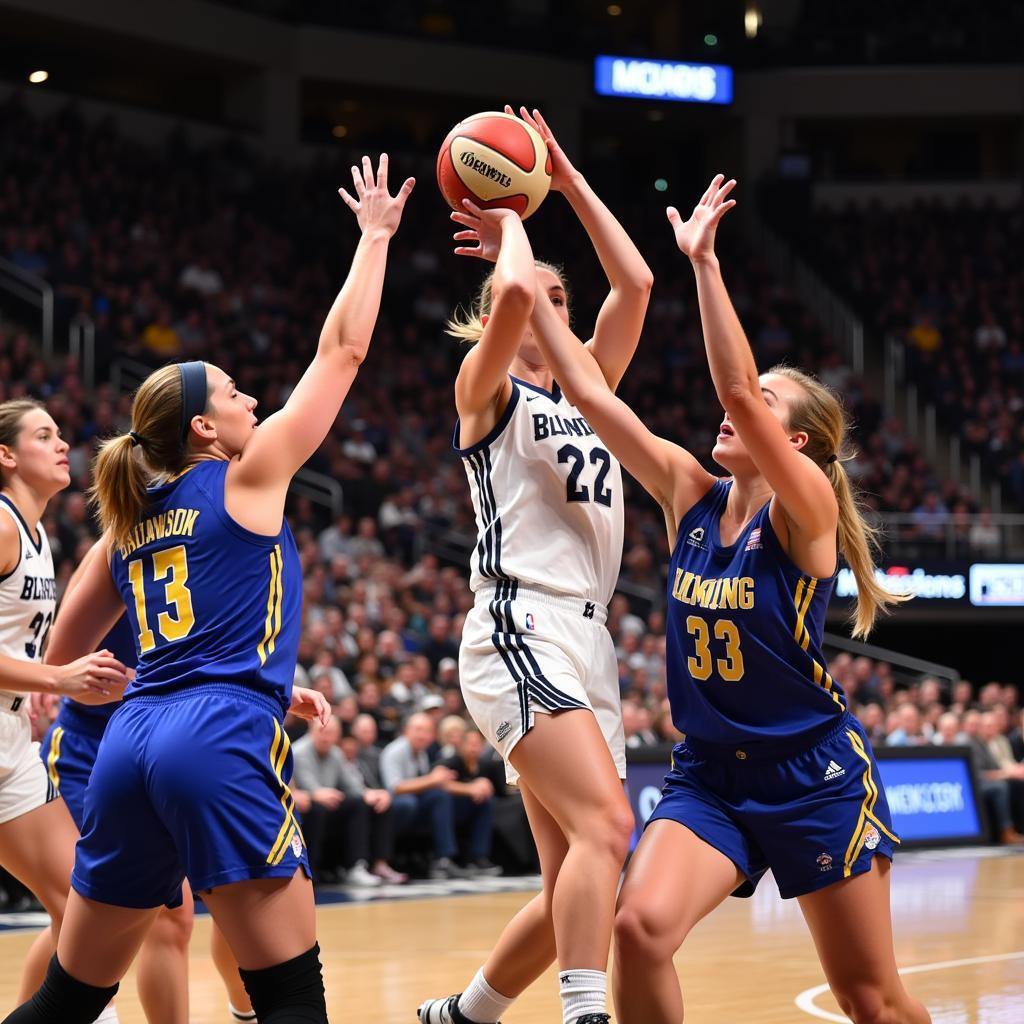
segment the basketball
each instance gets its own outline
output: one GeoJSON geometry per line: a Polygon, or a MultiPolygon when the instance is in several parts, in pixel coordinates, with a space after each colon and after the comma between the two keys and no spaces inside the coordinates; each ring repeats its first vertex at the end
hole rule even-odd
{"type": "Polygon", "coordinates": [[[484,208],[504,207],[514,209],[524,221],[537,210],[548,193],[551,181],[551,159],[544,141],[535,129],[520,118],[501,112],[482,112],[465,119],[455,126],[442,143],[437,161],[437,181],[442,194],[452,208],[463,211],[462,200],[468,198],[484,208]]]}

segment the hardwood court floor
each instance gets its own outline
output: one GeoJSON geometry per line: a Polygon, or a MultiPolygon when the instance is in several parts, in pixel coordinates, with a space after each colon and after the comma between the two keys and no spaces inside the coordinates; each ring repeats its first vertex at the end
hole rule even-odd
{"type": "MultiPolygon", "coordinates": [[[[950,852],[900,855],[894,872],[893,899],[898,960],[902,968],[914,968],[907,985],[930,1007],[935,1024],[1022,1024],[1024,1020],[1024,857],[950,852]]],[[[335,1024],[369,1020],[383,1024],[415,1024],[415,1006],[423,997],[444,995],[461,988],[478,967],[504,922],[530,897],[528,892],[508,892],[429,899],[343,904],[319,909],[319,938],[324,956],[331,1017],[335,1024]]],[[[824,981],[795,900],[783,902],[768,879],[751,900],[730,900],[698,928],[677,960],[687,1006],[687,1024],[807,1024],[816,1019],[842,1021],[828,992],[815,991],[824,981]]],[[[209,923],[198,917],[191,959],[192,1024],[228,1022],[222,989],[207,956],[209,923]]],[[[555,1024],[561,1019],[553,970],[522,997],[506,1018],[507,1024],[555,1024]]],[[[22,957],[35,932],[0,932],[0,1009],[9,1009],[22,957]]],[[[134,977],[128,976],[118,1008],[122,1024],[144,1024],[134,992],[134,977]]]]}

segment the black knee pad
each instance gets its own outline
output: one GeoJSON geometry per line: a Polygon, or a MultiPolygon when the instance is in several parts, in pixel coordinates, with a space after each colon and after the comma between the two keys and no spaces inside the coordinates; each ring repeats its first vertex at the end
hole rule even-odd
{"type": "Polygon", "coordinates": [[[315,944],[311,949],[292,959],[268,968],[253,971],[240,969],[240,974],[260,1024],[328,1024],[321,964],[319,960],[319,945],[315,944]]]}
{"type": "Polygon", "coordinates": [[[29,1000],[5,1018],[4,1024],[86,1024],[92,1024],[118,991],[119,984],[104,988],[88,985],[73,978],[63,970],[55,954],[51,959],[43,985],[29,1000]]]}

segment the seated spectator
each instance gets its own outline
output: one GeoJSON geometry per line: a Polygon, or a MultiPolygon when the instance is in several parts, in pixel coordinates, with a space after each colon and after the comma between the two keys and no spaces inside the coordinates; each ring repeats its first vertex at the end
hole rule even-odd
{"type": "Polygon", "coordinates": [[[921,714],[917,707],[910,703],[905,703],[898,710],[897,715],[898,727],[887,736],[886,741],[887,746],[917,746],[926,745],[929,740],[923,724],[921,714]]]}
{"type": "Polygon", "coordinates": [[[1012,752],[1018,762],[1024,762],[1024,709],[1022,709],[1019,715],[1019,722],[1018,727],[1011,732],[1009,738],[1012,752]]]}
{"type": "Polygon", "coordinates": [[[346,884],[362,887],[379,886],[383,877],[392,882],[401,880],[387,863],[393,853],[394,820],[391,811],[391,795],[384,789],[367,788],[358,770],[346,760],[338,746],[341,726],[333,716],[326,725],[313,720],[308,734],[293,746],[295,785],[309,795],[310,805],[303,816],[303,828],[315,881],[331,880],[336,869],[343,868],[346,884]]]}
{"type": "Polygon", "coordinates": [[[468,724],[465,719],[457,715],[448,715],[439,722],[437,729],[437,735],[439,747],[439,760],[447,764],[447,760],[457,756],[460,747],[468,729],[468,724]]]}
{"type": "MultiPolygon", "coordinates": [[[[482,761],[482,754],[486,745],[482,734],[474,727],[467,728],[462,719],[450,719],[446,722],[458,721],[462,727],[457,737],[452,737],[452,744],[456,749],[441,762],[455,772],[455,779],[450,786],[450,790],[454,795],[467,797],[477,804],[493,804],[496,791],[496,781],[492,774],[493,764],[482,761]]],[[[501,868],[489,861],[491,842],[490,834],[485,836],[481,825],[479,836],[470,839],[469,865],[478,875],[501,875],[501,868]]]]}
{"type": "Polygon", "coordinates": [[[996,728],[995,720],[989,712],[979,716],[977,712],[969,712],[964,718],[964,728],[972,754],[972,760],[979,782],[979,786],[993,823],[998,841],[1004,844],[1024,844],[1024,836],[1015,828],[1012,820],[1010,783],[1011,779],[1024,777],[1000,768],[988,749],[984,737],[991,734],[996,728]],[[975,727],[974,722],[968,723],[969,716],[976,716],[979,735],[972,735],[970,730],[975,727]]]}
{"type": "Polygon", "coordinates": [[[401,736],[383,748],[380,763],[382,780],[393,797],[396,831],[399,836],[429,827],[432,839],[432,857],[428,874],[431,879],[463,878],[474,872],[455,863],[457,854],[456,823],[466,821],[470,828],[469,857],[470,863],[488,857],[491,835],[492,799],[484,799],[478,790],[471,797],[466,790],[452,791],[457,773],[440,763],[431,767],[428,750],[435,740],[435,726],[428,713],[416,712],[407,719],[401,736]]]}
{"type": "Polygon", "coordinates": [[[941,746],[954,746],[967,744],[967,737],[961,732],[959,716],[954,712],[946,712],[939,719],[936,731],[932,738],[933,744],[941,746]]]}

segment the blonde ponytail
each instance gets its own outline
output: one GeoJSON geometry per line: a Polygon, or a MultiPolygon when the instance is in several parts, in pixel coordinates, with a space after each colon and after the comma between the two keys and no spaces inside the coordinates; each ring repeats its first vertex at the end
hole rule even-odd
{"type": "Polygon", "coordinates": [[[94,482],[89,496],[97,508],[102,529],[108,534],[114,547],[122,547],[148,505],[147,487],[154,478],[173,476],[186,467],[192,455],[187,442],[182,436],[182,372],[177,364],[170,364],[153,372],[140,386],[134,397],[132,407],[132,428],[129,433],[109,439],[102,444],[94,462],[94,482]]]}
{"type": "MultiPolygon", "coordinates": [[[[468,310],[458,306],[453,317],[446,322],[446,333],[460,341],[472,344],[478,342],[483,333],[484,327],[483,317],[490,314],[493,302],[493,286],[494,270],[485,277],[477,296],[468,310]]],[[[568,286],[561,268],[547,262],[538,260],[534,262],[537,268],[548,270],[557,277],[566,293],[566,301],[569,301],[568,286]]]]}
{"type": "Polygon", "coordinates": [[[893,595],[883,588],[876,579],[874,559],[880,548],[878,530],[867,522],[862,502],[844,466],[856,454],[848,445],[849,420],[841,401],[834,392],[814,377],[792,367],[776,366],[767,372],[791,380],[800,385],[804,393],[803,399],[790,404],[788,429],[807,433],[808,440],[802,451],[823,470],[835,493],[839,510],[838,548],[854,575],[857,585],[857,601],[851,617],[852,636],[863,640],[869,635],[879,614],[889,613],[889,606],[908,600],[910,595],[893,595]]]}

